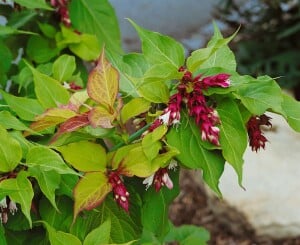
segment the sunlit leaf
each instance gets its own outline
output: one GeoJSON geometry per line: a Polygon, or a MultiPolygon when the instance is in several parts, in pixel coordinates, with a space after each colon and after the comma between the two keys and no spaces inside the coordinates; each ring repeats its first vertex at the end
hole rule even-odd
{"type": "Polygon", "coordinates": [[[70,96],[68,91],[56,80],[40,72],[27,63],[28,66],[31,70],[34,78],[35,92],[38,99],[41,104],[44,108],[47,108],[56,107],[61,104],[67,104],[68,101],[70,96]]]}
{"type": "Polygon", "coordinates": [[[129,119],[139,115],[142,113],[146,112],[150,107],[151,105],[151,103],[143,98],[134,98],[126,104],[124,106],[122,109],[121,114],[121,118],[123,123],[126,123],[129,119]]]}
{"type": "Polygon", "coordinates": [[[26,159],[26,163],[29,167],[34,166],[38,166],[45,171],[50,171],[52,170],[60,174],[77,174],[75,171],[68,167],[58,153],[44,146],[35,146],[30,149],[27,155],[26,159]]]}
{"type": "Polygon", "coordinates": [[[76,169],[83,172],[96,171],[105,171],[106,167],[106,153],[104,148],[100,145],[92,142],[86,141],[75,142],[70,144],[54,148],[61,153],[65,160],[70,164],[76,169]]]}
{"type": "Polygon", "coordinates": [[[59,124],[66,121],[71,118],[76,116],[75,112],[69,109],[59,108],[50,108],[43,113],[35,118],[36,121],[31,124],[30,127],[32,130],[38,132],[59,124]]]}
{"type": "Polygon", "coordinates": [[[101,106],[96,106],[98,107],[94,107],[90,112],[88,117],[91,125],[95,128],[98,127],[107,128],[111,128],[113,127],[112,123],[114,120],[116,116],[114,111],[111,113],[105,108],[101,106]]]}
{"type": "Polygon", "coordinates": [[[87,86],[87,91],[89,96],[94,100],[102,105],[108,107],[106,108],[110,110],[113,106],[115,102],[117,95],[119,87],[118,80],[119,82],[119,74],[117,70],[106,60],[105,55],[103,50],[98,62],[97,66],[90,72],[88,81],[87,86]]]}
{"type": "Polygon", "coordinates": [[[38,221],[42,223],[44,223],[43,224],[47,231],[49,240],[51,245],[65,245],[66,243],[67,242],[73,245],[80,245],[82,244],[80,240],[75,236],[69,233],[64,232],[55,230],[54,228],[50,226],[47,222],[43,221],[38,221]]]}
{"type": "Polygon", "coordinates": [[[76,68],[75,57],[73,56],[67,55],[65,54],[56,59],[56,60],[53,64],[53,77],[59,81],[61,82],[66,81],[71,77],[76,68]]]}
{"type": "Polygon", "coordinates": [[[76,186],[74,190],[74,196],[75,200],[74,207],[74,222],[79,212],[83,210],[90,210],[96,207],[101,204],[106,196],[111,190],[112,188],[110,184],[106,175],[102,172],[88,172],[82,177],[76,186]]]}
{"type": "Polygon", "coordinates": [[[0,127],[0,172],[9,172],[15,169],[18,164],[20,163],[22,156],[22,150],[20,145],[18,141],[8,134],[6,130],[1,126],[0,127]]]}

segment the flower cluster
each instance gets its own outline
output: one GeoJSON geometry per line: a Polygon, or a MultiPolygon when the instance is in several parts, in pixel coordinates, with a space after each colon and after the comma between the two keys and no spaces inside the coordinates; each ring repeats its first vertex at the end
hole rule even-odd
{"type": "Polygon", "coordinates": [[[17,210],[18,210],[15,202],[6,197],[4,197],[0,202],[0,223],[4,223],[3,224],[7,223],[8,219],[8,212],[10,212],[13,216],[17,210]]]}
{"type": "Polygon", "coordinates": [[[180,110],[184,102],[187,107],[190,116],[194,118],[201,131],[202,140],[208,141],[215,145],[219,146],[219,129],[216,125],[220,124],[220,120],[217,111],[213,107],[208,105],[207,99],[203,93],[203,91],[210,87],[220,87],[224,88],[229,87],[230,83],[229,76],[228,74],[220,74],[203,78],[199,75],[193,78],[193,74],[182,67],[178,71],[184,72],[181,80],[177,87],[177,93],[171,96],[167,107],[157,119],[153,122],[148,131],[152,132],[156,128],[162,124],[169,126],[180,124],[180,110]]]}
{"type": "Polygon", "coordinates": [[[252,150],[257,152],[262,146],[263,150],[265,147],[265,143],[268,141],[264,135],[260,128],[260,126],[264,125],[267,126],[272,127],[272,124],[270,123],[271,117],[269,117],[264,114],[263,115],[257,116],[253,116],[248,120],[247,124],[247,128],[249,140],[249,145],[251,146],[252,150]]]}
{"type": "Polygon", "coordinates": [[[111,172],[109,175],[109,183],[111,184],[114,196],[114,198],[118,205],[122,208],[127,212],[129,211],[129,193],[126,188],[118,173],[116,172],[111,172]]]}
{"type": "Polygon", "coordinates": [[[65,26],[70,27],[71,25],[71,21],[69,16],[69,12],[67,7],[68,3],[68,0],[50,0],[50,4],[54,7],[55,7],[57,12],[60,16],[61,21],[65,26]]]}

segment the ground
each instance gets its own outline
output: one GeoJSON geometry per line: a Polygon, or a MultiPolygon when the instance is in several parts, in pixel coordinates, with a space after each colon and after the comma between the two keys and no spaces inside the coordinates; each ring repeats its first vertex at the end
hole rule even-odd
{"type": "Polygon", "coordinates": [[[180,193],[170,208],[170,218],[175,225],[188,224],[192,224],[204,227],[211,233],[211,239],[209,244],[216,245],[287,245],[300,245],[300,237],[294,238],[288,238],[279,240],[275,240],[268,237],[257,236],[242,214],[230,207],[222,200],[218,199],[214,199],[208,196],[202,183],[196,179],[194,172],[190,171],[182,171],[180,178],[180,193]]]}

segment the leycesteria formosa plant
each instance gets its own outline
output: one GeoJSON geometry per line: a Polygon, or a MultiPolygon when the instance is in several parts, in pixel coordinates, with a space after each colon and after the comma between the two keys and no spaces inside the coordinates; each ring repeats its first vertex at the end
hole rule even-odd
{"type": "Polygon", "coordinates": [[[0,104],[0,244],[13,244],[67,244],[161,244],[175,241],[185,244],[205,244],[209,239],[209,233],[203,228],[186,225],[174,227],[168,218],[168,207],[179,193],[179,174],[182,169],[201,170],[204,181],[217,195],[221,196],[218,184],[226,163],[231,165],[237,174],[238,184],[242,187],[243,165],[243,155],[248,145],[255,152],[268,147],[268,140],[264,135],[262,126],[271,126],[272,113],[282,115],[294,130],[300,132],[300,104],[282,91],[274,79],[268,76],[254,77],[237,74],[235,56],[227,45],[237,34],[224,38],[214,23],[214,34],[206,47],[194,51],[187,58],[182,45],[170,37],[142,28],[132,21],[128,20],[136,30],[141,40],[141,53],[127,53],[122,52],[118,23],[113,9],[108,1],[88,0],[62,0],[40,1],[19,0],[11,5],[1,5],[1,13],[8,20],[6,26],[0,26],[0,54],[3,58],[0,63],[1,100],[0,104]]]}

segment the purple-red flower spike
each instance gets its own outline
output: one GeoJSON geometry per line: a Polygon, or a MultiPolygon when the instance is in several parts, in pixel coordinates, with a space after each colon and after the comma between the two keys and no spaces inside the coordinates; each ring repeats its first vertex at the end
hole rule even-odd
{"type": "Polygon", "coordinates": [[[118,205],[122,208],[127,212],[129,211],[129,193],[126,188],[118,173],[115,172],[111,172],[109,175],[109,182],[112,186],[113,194],[114,194],[114,198],[118,205]]]}
{"type": "Polygon", "coordinates": [[[71,25],[71,21],[69,16],[69,12],[67,7],[68,3],[68,0],[51,0],[50,3],[53,7],[57,8],[57,10],[56,10],[60,16],[61,20],[61,21],[65,26],[70,27],[71,25]]]}
{"type": "Polygon", "coordinates": [[[265,144],[268,140],[267,139],[263,134],[263,133],[260,128],[261,125],[270,126],[271,128],[272,124],[270,123],[270,119],[272,119],[264,114],[263,115],[257,116],[252,116],[247,123],[247,127],[249,140],[249,144],[251,147],[252,151],[256,151],[256,152],[261,148],[265,149],[265,144]]]}
{"type": "Polygon", "coordinates": [[[168,174],[168,168],[161,168],[154,174],[154,178],[153,181],[154,187],[157,193],[162,187],[162,186],[166,186],[168,189],[172,189],[173,187],[173,183],[168,174]]]}
{"type": "Polygon", "coordinates": [[[229,87],[230,83],[229,77],[231,76],[227,74],[219,74],[217,75],[211,76],[203,78],[201,82],[203,86],[204,90],[205,89],[209,87],[221,87],[225,88],[229,87]]]}

